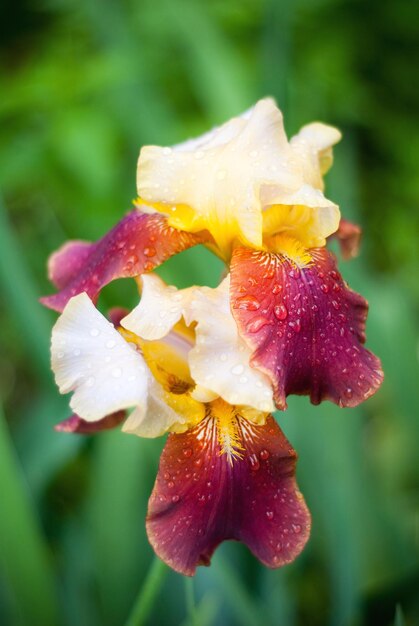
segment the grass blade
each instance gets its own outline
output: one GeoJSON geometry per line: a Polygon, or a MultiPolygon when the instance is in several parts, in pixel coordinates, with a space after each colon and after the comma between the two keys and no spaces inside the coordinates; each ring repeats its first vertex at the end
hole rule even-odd
{"type": "Polygon", "coordinates": [[[18,462],[11,441],[4,415],[0,406],[0,491],[3,501],[8,505],[2,507],[0,518],[0,564],[13,595],[16,612],[17,623],[47,626],[56,624],[57,611],[53,578],[46,547],[40,531],[38,521],[34,515],[25,487],[18,462]]]}

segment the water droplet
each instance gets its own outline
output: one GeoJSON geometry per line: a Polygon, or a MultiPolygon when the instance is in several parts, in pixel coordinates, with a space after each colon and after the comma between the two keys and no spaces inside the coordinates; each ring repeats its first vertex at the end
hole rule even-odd
{"type": "Polygon", "coordinates": [[[144,265],[144,271],[149,272],[147,271],[151,271],[154,267],[153,263],[149,261],[147,261],[144,265]]]}
{"type": "Polygon", "coordinates": [[[268,319],[264,317],[261,316],[254,319],[250,322],[248,323],[246,327],[246,331],[250,333],[255,333],[257,332],[266,325],[270,325],[272,322],[268,319]]]}
{"type": "Polygon", "coordinates": [[[267,460],[269,458],[270,454],[268,450],[264,449],[260,451],[260,458],[263,460],[267,460]]]}
{"type": "Polygon", "coordinates": [[[301,532],[302,528],[300,524],[293,524],[292,527],[293,531],[295,534],[299,534],[301,532]]]}
{"type": "Polygon", "coordinates": [[[329,286],[325,283],[324,283],[320,285],[320,288],[322,292],[326,294],[327,293],[329,292],[329,286]]]}
{"type": "Polygon", "coordinates": [[[254,454],[253,454],[248,457],[251,469],[251,470],[256,471],[260,468],[260,464],[258,459],[256,455],[254,454]]]}
{"type": "Polygon", "coordinates": [[[192,448],[188,447],[182,450],[182,453],[185,458],[190,458],[192,456],[193,452],[192,448]]]}
{"type": "Polygon", "coordinates": [[[168,488],[172,489],[172,487],[173,489],[175,485],[173,481],[171,479],[167,484],[168,488]]]}
{"type": "Polygon", "coordinates": [[[274,308],[274,312],[275,316],[278,320],[282,320],[286,319],[288,315],[288,311],[285,305],[281,304],[280,305],[276,305],[274,308]]]}
{"type": "Polygon", "coordinates": [[[298,317],[297,319],[291,321],[287,324],[296,332],[300,332],[301,328],[301,321],[298,317]]]}
{"type": "Polygon", "coordinates": [[[145,247],[143,253],[144,251],[144,255],[149,258],[155,256],[156,254],[156,250],[154,247],[150,246],[151,247],[145,247]]]}
{"type": "Polygon", "coordinates": [[[272,289],[272,293],[275,295],[279,294],[282,290],[282,285],[279,284],[275,284],[272,289]]]}
{"type": "Polygon", "coordinates": [[[332,300],[332,306],[336,309],[334,310],[339,310],[340,308],[340,304],[336,300],[332,300]]]}
{"type": "Polygon", "coordinates": [[[171,499],[172,502],[175,503],[179,502],[180,498],[179,495],[173,495],[171,499]]]}
{"type": "Polygon", "coordinates": [[[258,310],[260,307],[260,302],[255,296],[251,295],[248,295],[237,298],[234,305],[234,308],[247,310],[252,311],[258,310]]]}
{"type": "Polygon", "coordinates": [[[241,375],[244,371],[244,367],[242,364],[238,364],[231,368],[231,373],[235,375],[241,375]]]}
{"type": "Polygon", "coordinates": [[[115,347],[116,343],[115,340],[108,340],[105,345],[106,345],[106,348],[111,349],[114,347],[115,347]]]}
{"type": "Polygon", "coordinates": [[[274,512],[272,511],[266,511],[266,516],[268,520],[273,520],[274,516],[274,512]]]}
{"type": "Polygon", "coordinates": [[[100,331],[96,328],[92,328],[90,331],[90,335],[93,337],[97,337],[100,333],[100,331]]]}
{"type": "Polygon", "coordinates": [[[349,387],[345,389],[344,394],[348,399],[352,398],[353,394],[353,390],[349,387]]]}

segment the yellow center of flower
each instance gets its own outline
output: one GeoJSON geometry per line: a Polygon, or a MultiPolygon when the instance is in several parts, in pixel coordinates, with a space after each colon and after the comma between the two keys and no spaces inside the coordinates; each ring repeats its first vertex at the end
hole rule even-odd
{"type": "Polygon", "coordinates": [[[220,447],[220,454],[226,454],[229,463],[232,465],[234,460],[243,458],[242,452],[244,448],[242,444],[242,438],[238,420],[236,407],[230,405],[219,398],[209,404],[210,411],[212,416],[216,421],[218,442],[220,447]]]}
{"type": "Polygon", "coordinates": [[[266,243],[268,251],[280,254],[284,256],[289,261],[294,265],[301,269],[309,266],[312,264],[313,260],[309,250],[293,237],[283,233],[275,235],[266,239],[266,243]]]}

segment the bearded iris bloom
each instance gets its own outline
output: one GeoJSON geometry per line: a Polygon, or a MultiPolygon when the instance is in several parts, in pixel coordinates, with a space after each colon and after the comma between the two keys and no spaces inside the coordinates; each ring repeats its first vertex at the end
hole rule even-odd
{"type": "Polygon", "coordinates": [[[192,575],[198,564],[208,564],[215,547],[225,539],[242,540],[262,562],[271,567],[278,567],[294,559],[307,541],[310,529],[310,515],[295,482],[296,454],[268,411],[273,408],[272,393],[268,380],[248,364],[250,352],[240,341],[233,327],[227,328],[224,335],[228,345],[222,344],[223,353],[217,354],[220,343],[211,316],[214,309],[225,295],[218,290],[194,289],[185,295],[166,286],[156,277],[143,277],[154,282],[154,290],[147,289],[146,303],[149,317],[155,313],[159,300],[153,300],[156,287],[167,289],[167,319],[156,334],[148,319],[137,322],[138,311],[122,319],[117,329],[98,311],[85,293],[72,298],[55,325],[52,335],[52,366],[61,392],[73,392],[70,404],[76,415],[60,425],[60,430],[90,432],[115,425],[124,419],[124,409],[135,407],[123,425],[123,431],[151,438],[171,431],[161,459],[158,476],[150,500],[147,521],[148,536],[157,554],[172,567],[183,574],[192,575]],[[192,378],[189,363],[200,361],[205,372],[216,372],[220,364],[234,359],[236,370],[242,373],[233,392],[226,386],[225,392],[218,394],[219,380],[207,381],[208,389],[199,389],[192,378]],[[197,318],[196,336],[179,320],[173,304],[176,300],[187,319],[197,318]],[[204,336],[206,340],[203,358],[198,347],[204,336]],[[237,404],[229,404],[224,398],[233,396],[237,404]],[[214,357],[209,364],[204,362],[212,351],[214,357]],[[157,341],[147,338],[157,334],[157,341]],[[133,325],[140,334],[132,332],[133,325]]]}
{"type": "Polygon", "coordinates": [[[280,112],[271,99],[259,101],[252,109],[197,139],[171,147],[144,146],[139,155],[137,184],[139,197],[134,210],[97,243],[69,242],[50,258],[49,275],[59,292],[43,299],[44,304],[62,313],[53,333],[53,369],[62,392],[73,390],[72,406],[76,415],[60,429],[88,431],[95,422],[100,430],[123,420],[125,409],[136,406],[122,428],[144,437],[170,432],[150,504],[147,529],[155,551],[175,569],[191,575],[197,563],[207,563],[214,549],[223,539],[241,539],[266,564],[275,568],[293,559],[302,548],[309,535],[309,514],[294,482],[295,454],[269,413],[276,409],[285,410],[288,394],[308,395],[315,405],[326,399],[345,407],[355,406],[376,392],[383,378],[379,359],[364,347],[368,303],[348,287],[339,273],[335,257],[325,246],[331,237],[339,238],[344,256],[354,256],[360,235],[359,228],[341,219],[339,207],[324,195],[323,176],[332,164],[332,147],[340,138],[339,130],[319,123],[307,125],[288,142],[280,112]],[[183,291],[166,285],[151,271],[172,255],[200,243],[208,247],[226,263],[228,274],[216,289],[192,287],[183,291]],[[93,307],[103,286],[118,277],[141,277],[142,295],[139,305],[113,327],[93,307]],[[112,356],[105,351],[107,336],[118,348],[112,356]],[[100,328],[101,343],[96,345],[92,330],[100,328]]]}

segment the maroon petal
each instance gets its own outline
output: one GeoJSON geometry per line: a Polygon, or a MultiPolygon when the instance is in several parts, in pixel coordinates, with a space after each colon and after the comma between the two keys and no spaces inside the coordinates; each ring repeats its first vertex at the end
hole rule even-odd
{"type": "Polygon", "coordinates": [[[341,219],[340,221],[338,230],[331,237],[338,239],[342,255],[345,260],[348,260],[357,256],[359,251],[360,243],[362,231],[361,227],[345,219],[341,219]]]}
{"type": "Polygon", "coordinates": [[[115,328],[117,328],[122,324],[120,324],[122,319],[126,316],[127,316],[130,311],[127,309],[123,307],[114,307],[110,309],[109,308],[107,315],[109,321],[113,324],[115,328]]]}
{"type": "Polygon", "coordinates": [[[315,405],[326,398],[342,406],[355,406],[373,394],[381,384],[383,376],[379,359],[363,347],[368,306],[365,299],[349,289],[338,272],[333,255],[324,248],[310,250],[313,260],[311,265],[300,270],[280,254],[253,251],[245,248],[239,248],[234,251],[231,268],[231,288],[232,310],[241,334],[253,351],[251,363],[270,377],[274,386],[277,408],[285,409],[288,394],[307,394],[315,405]]]}
{"type": "Polygon", "coordinates": [[[121,410],[107,416],[100,420],[93,422],[89,422],[74,414],[59,423],[54,427],[56,431],[61,432],[83,434],[91,434],[105,430],[113,429],[123,422],[126,416],[126,411],[121,410]]]}
{"type": "Polygon", "coordinates": [[[167,223],[167,217],[156,213],[143,213],[136,209],[124,217],[115,227],[96,243],[89,244],[85,242],[69,242],[53,255],[49,264],[49,274],[52,280],[62,290],[56,294],[41,298],[41,303],[61,313],[70,298],[82,292],[86,292],[92,300],[96,301],[101,289],[114,279],[125,277],[133,277],[152,270],[173,255],[207,240],[203,234],[189,233],[172,228],[167,223]]]}
{"type": "Polygon", "coordinates": [[[66,243],[58,250],[49,257],[48,264],[48,277],[55,287],[62,290],[74,276],[81,271],[91,252],[91,249],[94,244],[84,241],[74,240],[66,243]]]}
{"type": "Polygon", "coordinates": [[[226,454],[220,454],[215,420],[209,415],[197,427],[183,434],[170,434],[162,454],[157,479],[150,499],[147,520],[148,537],[157,555],[175,570],[186,575],[193,575],[197,565],[208,565],[215,549],[223,540],[236,540],[245,543],[257,558],[269,567],[276,568],[292,561],[298,556],[308,539],[310,531],[310,514],[294,480],[297,455],[272,417],[268,418],[266,425],[257,427],[243,418],[236,417],[242,445],[242,457],[230,463],[226,454]]]}

